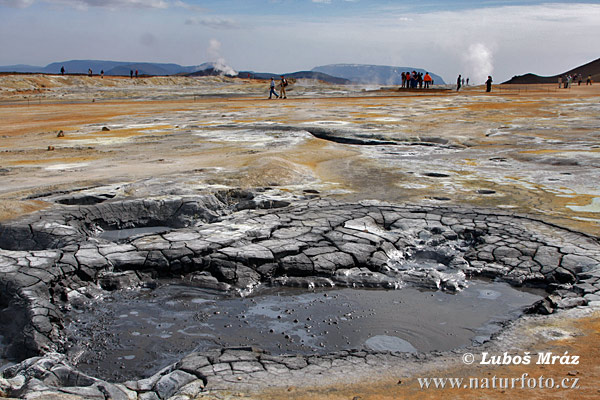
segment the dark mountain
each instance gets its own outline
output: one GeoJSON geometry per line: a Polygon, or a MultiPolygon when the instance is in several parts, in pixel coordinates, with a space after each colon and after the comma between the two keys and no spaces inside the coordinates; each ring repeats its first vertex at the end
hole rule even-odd
{"type": "Polygon", "coordinates": [[[238,76],[236,75],[228,75],[221,70],[217,68],[213,67],[209,67],[201,70],[186,74],[184,75],[192,77],[211,76],[220,76],[224,75],[229,76],[238,76]]]}
{"type": "Polygon", "coordinates": [[[222,75],[227,76],[234,77],[238,76],[238,72],[232,68],[224,64],[211,62],[207,62],[195,67],[194,71],[190,73],[183,73],[179,75],[194,76],[196,77],[201,76],[220,76],[222,75]]]}
{"type": "Polygon", "coordinates": [[[425,73],[429,72],[433,79],[435,84],[445,84],[444,80],[438,75],[420,68],[408,67],[401,67],[357,64],[332,64],[313,68],[312,71],[324,73],[333,76],[344,78],[357,83],[385,85],[398,85],[402,84],[401,75],[402,72],[413,71],[425,73]]]}
{"type": "Polygon", "coordinates": [[[589,74],[591,75],[593,80],[597,82],[600,78],[600,58],[583,65],[553,76],[541,76],[531,73],[515,76],[508,81],[507,81],[502,84],[529,84],[552,83],[557,83],[559,76],[581,74],[585,82],[589,74]]]}

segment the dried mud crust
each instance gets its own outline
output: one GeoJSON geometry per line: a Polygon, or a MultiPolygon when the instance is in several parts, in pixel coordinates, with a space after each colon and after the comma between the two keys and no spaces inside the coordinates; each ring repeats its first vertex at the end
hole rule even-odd
{"type": "MultiPolygon", "coordinates": [[[[56,199],[61,205],[0,226],[0,304],[5,312],[19,313],[27,317],[14,323],[9,349],[25,356],[36,356],[6,370],[0,383],[0,389],[15,397],[36,391],[56,391],[100,398],[125,398],[130,395],[168,397],[181,394],[250,385],[286,384],[279,377],[293,378],[324,373],[334,366],[341,371],[402,363],[415,356],[400,354],[353,351],[321,356],[273,356],[256,349],[226,349],[205,353],[194,353],[150,378],[115,385],[80,373],[69,365],[64,356],[63,310],[79,297],[93,294],[99,285],[107,290],[143,285],[158,276],[185,276],[199,285],[224,290],[249,290],[260,282],[297,286],[321,285],[393,287],[400,282],[449,291],[460,289],[465,276],[480,275],[504,279],[515,285],[544,285],[551,294],[531,308],[532,312],[545,313],[600,302],[600,245],[596,238],[548,224],[525,215],[480,208],[401,205],[372,201],[351,203],[320,199],[284,200],[267,193],[237,190],[203,195],[120,200],[97,193],[98,204],[82,205],[94,199],[56,199]],[[143,227],[160,225],[174,228],[166,233],[135,236],[116,243],[94,237],[98,229],[143,227]]],[[[432,353],[424,358],[436,359],[432,353]]]]}

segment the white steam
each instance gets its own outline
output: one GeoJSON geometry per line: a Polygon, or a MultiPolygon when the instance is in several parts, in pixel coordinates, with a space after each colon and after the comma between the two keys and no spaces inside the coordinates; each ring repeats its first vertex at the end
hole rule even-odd
{"type": "Polygon", "coordinates": [[[466,66],[467,74],[463,77],[471,77],[470,81],[473,84],[480,84],[484,83],[489,75],[492,75],[493,71],[493,55],[491,50],[485,45],[481,43],[476,43],[470,45],[465,55],[464,60],[466,66]]]}
{"type": "Polygon", "coordinates": [[[224,74],[233,76],[238,74],[234,69],[227,65],[225,60],[220,53],[221,43],[215,39],[211,39],[209,43],[209,47],[207,51],[209,57],[213,63],[215,69],[220,71],[224,74]]]}

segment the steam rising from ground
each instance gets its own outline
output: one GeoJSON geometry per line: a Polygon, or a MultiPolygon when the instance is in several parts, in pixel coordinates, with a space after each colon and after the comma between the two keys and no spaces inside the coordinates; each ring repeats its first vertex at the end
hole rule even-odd
{"type": "Polygon", "coordinates": [[[467,72],[466,76],[471,77],[471,82],[474,84],[481,84],[485,82],[488,75],[492,75],[493,71],[493,55],[491,50],[487,46],[482,43],[475,43],[470,45],[464,58],[465,63],[467,68],[467,72]]]}
{"type": "Polygon", "coordinates": [[[224,57],[220,53],[221,43],[215,39],[211,39],[207,52],[210,59],[213,60],[214,68],[221,71],[226,75],[237,75],[237,73],[234,69],[227,65],[224,57]]]}

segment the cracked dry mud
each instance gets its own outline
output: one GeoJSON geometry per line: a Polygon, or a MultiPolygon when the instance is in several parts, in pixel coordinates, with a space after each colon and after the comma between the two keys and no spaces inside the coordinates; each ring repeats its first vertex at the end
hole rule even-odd
{"type": "MultiPolygon", "coordinates": [[[[121,96],[143,97],[137,101],[110,101],[113,91],[88,87],[85,98],[63,86],[42,93],[47,104],[19,104],[14,94],[3,95],[12,104],[0,105],[2,145],[2,220],[0,227],[0,300],[5,354],[23,361],[4,370],[0,390],[8,395],[29,398],[39,395],[92,398],[210,398],[280,396],[265,387],[298,387],[286,395],[305,399],[333,392],[335,383],[414,375],[427,370],[455,365],[459,357],[452,351],[416,353],[359,348],[321,354],[275,354],[252,346],[194,351],[154,374],[124,381],[109,381],[79,370],[66,325],[69,313],[88,302],[102,302],[111,292],[160,285],[160,278],[176,277],[196,286],[245,295],[264,286],[324,287],[419,288],[453,293],[464,289],[474,277],[494,278],[518,286],[543,287],[546,297],[527,308],[534,315],[522,317],[484,345],[463,345],[461,349],[503,351],[538,345],[542,339],[525,334],[532,324],[553,324],[556,318],[592,317],[600,299],[600,245],[598,241],[598,91],[579,88],[565,94],[543,86],[484,96],[477,87],[459,95],[448,93],[401,95],[390,91],[364,92],[349,87],[336,98],[319,97],[315,83],[308,90],[297,83],[298,98],[285,103],[238,97],[178,101],[181,91],[158,90],[168,100],[148,101],[158,92],[125,89],[114,82],[121,96]],[[58,92],[80,99],[98,99],[92,104],[52,104],[58,92]],[[101,231],[135,229],[120,238],[100,235],[101,231]]],[[[226,82],[241,93],[257,93],[252,83],[226,82]]],[[[581,394],[595,390],[590,378],[581,394]]],[[[217,90],[213,79],[203,89],[217,90]]],[[[341,90],[321,85],[323,93],[341,90]]]]}

